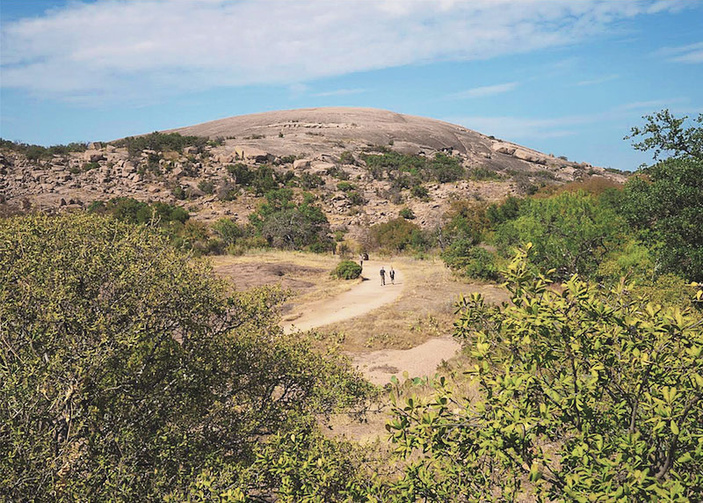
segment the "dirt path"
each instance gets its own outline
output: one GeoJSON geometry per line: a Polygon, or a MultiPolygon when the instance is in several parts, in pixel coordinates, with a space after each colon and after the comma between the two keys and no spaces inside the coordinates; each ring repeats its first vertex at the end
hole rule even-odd
{"type": "Polygon", "coordinates": [[[388,274],[386,274],[386,286],[381,286],[379,272],[382,265],[388,270],[388,265],[378,261],[364,261],[363,280],[350,290],[330,299],[305,304],[294,307],[292,315],[287,315],[281,325],[287,333],[303,331],[360,316],[371,311],[396,300],[400,295],[403,289],[403,276],[401,271],[396,270],[395,285],[391,284],[388,274]]]}
{"type": "MultiPolygon", "coordinates": [[[[381,286],[378,272],[383,264],[388,269],[387,265],[379,261],[366,261],[364,265],[364,279],[350,290],[330,299],[295,306],[292,315],[287,316],[282,325],[286,332],[304,331],[361,316],[398,299],[403,291],[403,272],[396,269],[395,285],[391,284],[386,274],[386,286],[381,286]]],[[[433,338],[414,348],[405,350],[395,349],[387,349],[352,355],[354,365],[372,382],[379,385],[387,384],[394,374],[401,379],[405,371],[411,377],[433,375],[440,364],[454,356],[460,348],[460,344],[450,337],[433,338]]]]}
{"type": "Polygon", "coordinates": [[[435,375],[438,365],[452,358],[462,346],[451,337],[432,338],[414,349],[398,350],[393,349],[381,350],[353,356],[353,364],[374,384],[381,385],[388,383],[393,375],[403,381],[403,373],[407,371],[409,378],[435,375]]]}

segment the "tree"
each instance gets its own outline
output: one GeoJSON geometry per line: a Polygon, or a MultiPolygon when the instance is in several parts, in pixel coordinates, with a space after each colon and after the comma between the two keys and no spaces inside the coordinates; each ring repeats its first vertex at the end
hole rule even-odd
{"type": "Polygon", "coordinates": [[[630,224],[639,230],[642,241],[654,252],[656,262],[655,266],[658,273],[674,272],[692,281],[703,281],[703,160],[692,158],[672,158],[658,163],[650,167],[640,170],[639,175],[626,183],[622,207],[623,213],[630,224]]]}
{"type": "Polygon", "coordinates": [[[679,119],[670,114],[666,109],[652,116],[646,116],[648,123],[644,128],[633,128],[631,137],[649,135],[642,142],[633,144],[639,150],[654,150],[655,161],[662,152],[671,152],[671,157],[639,170],[637,175],[626,183],[622,205],[622,210],[629,223],[639,230],[641,239],[654,252],[656,272],[661,273],[671,272],[682,275],[688,280],[703,281],[703,153],[703,113],[695,121],[702,126],[684,128],[686,117],[679,119]]]}
{"type": "Polygon", "coordinates": [[[308,248],[314,251],[323,251],[332,249],[333,242],[329,234],[330,229],[328,220],[320,208],[314,204],[314,197],[310,194],[304,194],[302,202],[296,203],[293,199],[293,193],[291,189],[284,188],[270,191],[266,195],[266,202],[261,204],[256,212],[252,213],[249,218],[252,224],[271,246],[288,249],[299,249],[308,248]]]}
{"type": "Polygon", "coordinates": [[[555,269],[556,278],[565,279],[576,273],[581,274],[589,274],[594,272],[610,250],[618,244],[624,229],[624,223],[614,210],[600,203],[596,197],[580,191],[573,193],[562,193],[547,199],[527,199],[519,205],[518,217],[499,225],[496,231],[496,241],[504,253],[510,251],[516,246],[529,242],[533,243],[535,264],[545,269],[555,269]]]}
{"type": "Polygon", "coordinates": [[[667,108],[652,115],[642,117],[647,121],[644,127],[632,127],[630,135],[624,139],[631,139],[641,136],[645,138],[641,141],[632,144],[635,149],[643,151],[654,150],[653,156],[656,161],[663,152],[670,152],[672,157],[679,158],[691,157],[703,161],[703,113],[693,121],[701,125],[685,127],[687,116],[678,118],[671,114],[667,108]]]}
{"type": "Polygon", "coordinates": [[[314,353],[305,337],[285,335],[277,324],[275,306],[283,297],[275,288],[237,292],[213,277],[210,267],[178,253],[154,229],[122,223],[111,218],[87,214],[73,214],[56,217],[34,216],[4,220],[0,228],[0,499],[14,501],[158,501],[165,494],[186,494],[212,472],[218,492],[236,488],[240,494],[274,494],[277,488],[264,485],[252,465],[270,437],[299,431],[297,424],[350,405],[369,388],[338,356],[314,353]]]}
{"type": "Polygon", "coordinates": [[[624,286],[602,293],[573,275],[559,294],[550,287],[550,280],[527,265],[527,251],[520,251],[505,273],[512,302],[501,307],[487,306],[479,294],[461,301],[455,336],[462,340],[476,364],[470,370],[480,396],[472,400],[442,378],[437,381],[435,394],[425,401],[414,398],[395,404],[393,419],[387,426],[398,453],[407,462],[404,474],[391,488],[396,501],[466,501],[535,499],[539,501],[695,501],[703,491],[703,320],[692,312],[658,306],[629,297],[624,286]]]}
{"type": "Polygon", "coordinates": [[[401,217],[374,225],[369,229],[376,246],[387,250],[399,252],[412,247],[416,250],[422,250],[426,248],[427,244],[426,240],[421,228],[416,224],[401,217]]]}

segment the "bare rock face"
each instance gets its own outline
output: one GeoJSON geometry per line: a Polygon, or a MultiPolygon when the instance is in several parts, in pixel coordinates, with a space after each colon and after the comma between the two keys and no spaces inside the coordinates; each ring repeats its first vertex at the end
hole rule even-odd
{"type": "Polygon", "coordinates": [[[282,174],[292,171],[296,174],[319,177],[322,182],[312,189],[333,226],[350,226],[360,228],[397,217],[401,208],[408,207],[419,217],[415,221],[425,226],[436,225],[455,199],[476,198],[491,201],[525,190],[525,186],[567,182],[594,174],[621,181],[625,177],[585,163],[577,164],[446,122],[375,109],[335,107],[280,111],[234,117],[167,131],[222,140],[205,148],[187,147],[181,152],[159,152],[150,150],[129,154],[127,150],[108,143],[91,143],[85,152],[59,155],[33,162],[11,149],[0,150],[0,200],[19,206],[68,209],[115,197],[132,197],[146,201],[162,201],[197,210],[192,217],[207,221],[231,214],[244,223],[260,202],[257,196],[241,188],[229,169],[232,164],[243,163],[252,170],[265,165],[282,174]],[[456,182],[427,184],[428,198],[419,199],[405,192],[394,191],[388,179],[374,179],[363,158],[366,153],[380,153],[389,149],[404,154],[432,157],[439,153],[454,157],[463,165],[469,176],[456,182]],[[338,187],[340,180],[347,180],[364,202],[353,202],[338,187]],[[472,172],[495,174],[492,178],[471,177],[472,172]]]}

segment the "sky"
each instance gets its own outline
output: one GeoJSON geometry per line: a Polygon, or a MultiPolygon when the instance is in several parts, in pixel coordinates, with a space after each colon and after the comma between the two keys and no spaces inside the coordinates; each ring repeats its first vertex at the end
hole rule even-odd
{"type": "Polygon", "coordinates": [[[46,146],[77,141],[104,141],[238,115],[284,109],[335,106],[371,107],[443,120],[571,160],[630,171],[651,160],[651,154],[634,151],[626,137],[632,126],[644,124],[643,116],[667,108],[675,114],[696,117],[703,110],[703,2],[699,0],[81,0],[0,0],[0,138],[46,146]]]}

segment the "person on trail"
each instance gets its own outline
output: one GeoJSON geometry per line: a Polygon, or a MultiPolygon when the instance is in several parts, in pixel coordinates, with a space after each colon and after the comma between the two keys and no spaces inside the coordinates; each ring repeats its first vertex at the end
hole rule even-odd
{"type": "Polygon", "coordinates": [[[385,274],[386,272],[383,266],[382,266],[380,270],[381,284],[381,286],[385,286],[385,274]]]}
{"type": "Polygon", "coordinates": [[[391,279],[391,284],[394,284],[395,274],[395,272],[392,266],[391,267],[389,273],[390,281],[391,279]]]}

